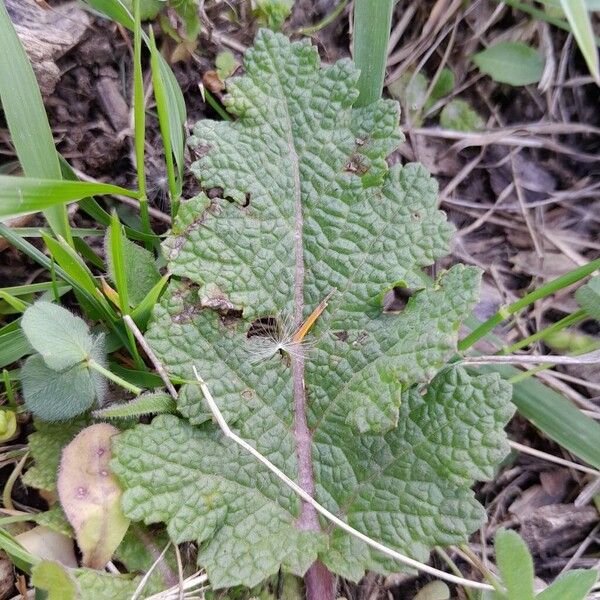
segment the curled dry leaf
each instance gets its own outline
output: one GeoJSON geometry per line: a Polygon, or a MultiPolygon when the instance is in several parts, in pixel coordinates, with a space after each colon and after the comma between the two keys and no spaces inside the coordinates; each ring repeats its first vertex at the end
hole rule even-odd
{"type": "Polygon", "coordinates": [[[15,538],[29,553],[43,560],[56,561],[68,567],[75,567],[77,564],[72,541],[69,537],[44,526],[40,525],[15,536],[15,538]]]}
{"type": "Polygon", "coordinates": [[[77,541],[83,555],[83,565],[98,569],[104,567],[121,541],[127,530],[129,523],[120,509],[121,489],[109,466],[111,455],[111,438],[120,431],[113,426],[105,423],[101,423],[85,428],[64,449],[59,469],[58,482],[59,497],[64,511],[76,534],[77,541]]]}

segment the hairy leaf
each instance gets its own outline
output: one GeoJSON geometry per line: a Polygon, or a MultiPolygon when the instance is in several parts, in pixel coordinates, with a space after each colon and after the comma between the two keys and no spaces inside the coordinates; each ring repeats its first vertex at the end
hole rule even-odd
{"type": "Polygon", "coordinates": [[[33,568],[31,583],[37,589],[46,591],[48,594],[48,600],[76,600],[77,594],[77,587],[74,579],[64,567],[57,562],[47,561],[42,561],[33,568]]]}
{"type": "Polygon", "coordinates": [[[534,600],[534,595],[537,600],[584,600],[599,576],[596,569],[585,570],[581,569],[570,571],[561,575],[548,587],[535,596],[533,559],[527,545],[517,532],[509,530],[499,530],[496,535],[495,540],[496,561],[500,573],[502,585],[506,588],[506,593],[494,592],[490,596],[495,600],[534,600]]]}
{"type": "MultiPolygon", "coordinates": [[[[190,381],[196,365],[232,428],[327,507],[368,535],[416,557],[425,558],[433,545],[456,543],[478,527],[485,515],[469,490],[474,479],[489,478],[506,449],[502,427],[510,416],[510,388],[496,376],[472,377],[454,366],[437,373],[456,352],[457,329],[478,298],[479,270],[457,264],[432,282],[422,271],[447,252],[453,230],[437,207],[436,185],[421,165],[389,166],[385,158],[400,144],[397,103],[385,100],[354,110],[358,72],[348,60],[320,70],[317,52],[308,42],[291,43],[281,35],[262,31],[245,59],[246,76],[230,80],[227,106],[238,121],[197,123],[191,143],[201,158],[192,168],[206,188],[222,188],[224,197],[210,199],[203,194],[183,203],[164,246],[170,272],[185,280],[171,283],[154,311],[146,337],[170,374],[190,381]],[[394,299],[385,312],[386,294],[394,289],[394,299]]],[[[196,384],[183,385],[177,408],[187,421],[164,414],[115,438],[113,470],[125,485],[124,510],[131,519],[166,523],[174,541],[196,540],[200,543],[199,562],[207,568],[213,587],[256,584],[281,568],[302,575],[317,557],[335,572],[357,581],[368,567],[385,572],[391,565],[363,544],[330,527],[252,457],[227,440],[213,427],[196,384]]]]}
{"type": "Polygon", "coordinates": [[[145,393],[126,403],[114,404],[105,408],[94,411],[94,417],[100,419],[122,419],[135,418],[149,414],[174,412],[176,408],[175,402],[169,394],[160,391],[145,393]]]}
{"type": "Polygon", "coordinates": [[[94,340],[85,321],[73,315],[67,310],[50,302],[38,301],[26,310],[22,318],[22,327],[29,341],[33,347],[42,357],[48,368],[59,371],[69,368],[85,360],[94,351],[94,340]]]}
{"type": "Polygon", "coordinates": [[[472,59],[476,66],[482,71],[498,82],[516,86],[526,85],[536,83],[541,79],[545,65],[544,57],[539,51],[521,42],[504,41],[491,46],[482,51],[475,54],[472,59]]]}
{"type": "Polygon", "coordinates": [[[483,128],[485,124],[481,116],[473,109],[469,103],[461,99],[455,99],[446,104],[440,115],[440,124],[443,128],[460,131],[474,131],[483,128]]]}
{"type": "Polygon", "coordinates": [[[541,592],[536,598],[539,600],[584,600],[598,579],[598,571],[595,569],[578,569],[568,572],[558,577],[553,584],[541,592]]]}
{"type": "Polygon", "coordinates": [[[26,407],[39,419],[50,422],[68,420],[84,412],[94,404],[97,398],[101,398],[104,394],[106,386],[104,381],[98,373],[92,372],[83,364],[76,365],[64,371],[56,371],[47,367],[41,355],[36,354],[29,357],[23,365],[21,372],[23,392],[26,407]]]}
{"type": "Polygon", "coordinates": [[[502,582],[506,588],[507,592],[506,600],[534,600],[534,574],[533,559],[525,542],[516,532],[509,530],[499,530],[495,538],[496,561],[502,578],[502,582]]]}
{"type": "Polygon", "coordinates": [[[22,328],[30,343],[39,353],[28,357],[21,370],[23,393],[26,407],[39,419],[51,422],[67,420],[83,413],[104,396],[106,385],[102,376],[88,367],[87,361],[94,361],[100,365],[105,365],[105,339],[103,334],[92,336],[87,323],[64,308],[45,301],[38,301],[26,310],[22,319],[22,328]]]}

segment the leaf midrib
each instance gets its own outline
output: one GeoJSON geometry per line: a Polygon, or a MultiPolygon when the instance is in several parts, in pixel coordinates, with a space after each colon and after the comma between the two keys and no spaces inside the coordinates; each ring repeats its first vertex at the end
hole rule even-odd
{"type": "MultiPolygon", "coordinates": [[[[293,390],[294,422],[293,434],[295,442],[298,470],[298,484],[314,498],[316,491],[312,460],[312,435],[308,426],[306,405],[304,349],[300,348],[291,358],[291,366],[293,390]]],[[[285,112],[286,140],[290,158],[290,163],[293,170],[294,191],[294,321],[298,325],[302,322],[304,310],[304,282],[305,274],[303,238],[304,228],[301,181],[298,155],[294,142],[292,122],[288,100],[280,79],[276,75],[280,96],[285,112]]],[[[301,513],[296,525],[299,530],[321,531],[318,515],[312,505],[302,501],[301,513]]]]}

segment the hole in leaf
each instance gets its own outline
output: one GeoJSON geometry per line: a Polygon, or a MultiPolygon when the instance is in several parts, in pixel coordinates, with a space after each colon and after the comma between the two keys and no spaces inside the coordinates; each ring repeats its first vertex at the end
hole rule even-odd
{"type": "Polygon", "coordinates": [[[203,158],[204,156],[208,155],[213,148],[211,145],[207,144],[200,144],[193,148],[193,152],[195,156],[199,159],[203,158]]]}
{"type": "Polygon", "coordinates": [[[406,307],[409,301],[415,293],[416,291],[405,286],[396,286],[385,295],[384,300],[384,312],[393,313],[397,313],[403,311],[406,307]]]}
{"type": "Polygon", "coordinates": [[[354,173],[358,175],[363,175],[368,172],[369,168],[360,155],[353,155],[345,166],[344,171],[354,173]]]}
{"type": "Polygon", "coordinates": [[[223,188],[219,187],[214,187],[209,189],[205,192],[208,198],[211,199],[218,198],[222,198],[224,192],[223,188]]]}
{"type": "Polygon", "coordinates": [[[333,333],[334,336],[338,339],[343,342],[347,341],[349,336],[347,331],[338,331],[333,333]]]}
{"type": "Polygon", "coordinates": [[[247,338],[258,337],[274,338],[278,337],[280,329],[276,318],[271,316],[262,317],[254,321],[251,325],[247,333],[247,338]]]}

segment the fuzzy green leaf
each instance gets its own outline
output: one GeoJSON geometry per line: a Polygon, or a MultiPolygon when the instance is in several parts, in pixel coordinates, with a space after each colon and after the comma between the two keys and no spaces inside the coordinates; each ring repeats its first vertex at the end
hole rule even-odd
{"type": "Polygon", "coordinates": [[[485,124],[481,116],[473,109],[469,103],[461,99],[454,99],[447,104],[443,109],[440,115],[440,124],[443,128],[448,129],[467,132],[471,131],[475,131],[483,128],[485,124]]]}
{"type": "MultiPolygon", "coordinates": [[[[433,545],[458,542],[479,526],[485,514],[469,491],[474,479],[488,478],[507,449],[501,428],[510,416],[510,388],[495,376],[475,378],[454,367],[434,376],[456,352],[457,331],[478,298],[479,270],[457,265],[430,282],[422,270],[447,253],[452,229],[437,207],[436,185],[421,165],[387,166],[386,157],[400,144],[397,103],[385,100],[354,110],[358,72],[348,60],[320,70],[317,51],[306,42],[290,43],[284,36],[262,31],[246,56],[244,77],[229,80],[227,107],[238,121],[197,123],[191,143],[202,158],[192,167],[205,188],[222,188],[224,200],[201,195],[181,204],[173,230],[164,243],[169,271],[187,281],[171,283],[155,308],[146,338],[171,375],[191,381],[195,364],[231,426],[271,461],[315,495],[318,501],[367,534],[413,556],[425,558],[433,545]],[[383,311],[384,295],[395,286],[407,302],[392,315],[383,311]],[[323,310],[302,345],[293,341],[295,330],[319,307],[323,310]]],[[[159,416],[149,425],[140,425],[114,439],[114,471],[125,486],[124,510],[131,519],[166,523],[172,539],[200,541],[199,563],[207,567],[212,586],[254,585],[282,568],[301,575],[318,556],[334,572],[356,580],[369,568],[385,571],[392,565],[340,531],[320,531],[317,516],[252,457],[228,441],[213,427],[196,384],[183,384],[177,409],[190,423],[173,416],[159,416]]]]}
{"type": "Polygon", "coordinates": [[[67,369],[87,359],[94,351],[94,338],[90,333],[88,325],[80,318],[75,316],[60,306],[44,301],[38,301],[26,310],[22,318],[22,327],[31,345],[43,358],[46,365],[56,371],[67,369]]]}
{"type": "Polygon", "coordinates": [[[143,415],[169,413],[176,411],[176,406],[175,402],[171,396],[163,391],[145,393],[126,403],[114,404],[105,408],[94,411],[94,417],[100,419],[122,419],[137,418],[143,415]]]}
{"type": "Polygon", "coordinates": [[[534,574],[533,559],[525,542],[516,532],[508,530],[499,530],[495,538],[496,561],[501,575],[502,582],[507,591],[506,600],[534,600],[534,574]]]}
{"type": "Polygon", "coordinates": [[[38,419],[50,422],[63,421],[73,418],[91,408],[97,400],[102,398],[106,389],[106,384],[103,378],[97,373],[88,369],[84,364],[76,365],[64,371],[56,371],[48,368],[41,355],[35,354],[26,360],[21,369],[22,386],[25,405],[38,419]]]}
{"type": "Polygon", "coordinates": [[[26,310],[22,319],[22,328],[31,344],[39,353],[28,357],[21,370],[23,393],[26,407],[38,418],[50,422],[70,419],[86,411],[98,400],[103,398],[106,388],[105,380],[95,371],[91,371],[85,362],[91,360],[101,365],[105,365],[106,357],[104,335],[92,336],[88,326],[81,318],[73,315],[63,307],[44,301],[38,301],[26,310]]]}

